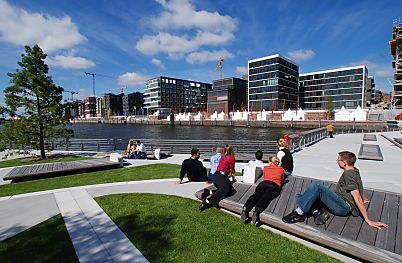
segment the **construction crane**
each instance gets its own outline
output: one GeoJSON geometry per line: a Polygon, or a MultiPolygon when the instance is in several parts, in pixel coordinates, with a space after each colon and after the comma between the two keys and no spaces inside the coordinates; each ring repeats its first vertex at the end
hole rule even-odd
{"type": "Polygon", "coordinates": [[[217,70],[218,68],[219,74],[219,78],[222,79],[222,70],[223,66],[222,63],[224,60],[223,58],[219,58],[218,61],[217,70]]]}
{"type": "Polygon", "coordinates": [[[91,75],[93,80],[93,96],[96,97],[95,90],[95,76],[97,76],[95,75],[109,78],[113,78],[113,77],[101,74],[90,72],[84,72],[86,76],[87,75],[91,75]]]}
{"type": "Polygon", "coordinates": [[[71,101],[75,101],[73,100],[73,96],[74,94],[78,94],[80,93],[73,91],[65,90],[62,92],[66,92],[71,94],[71,101]]]}
{"type": "Polygon", "coordinates": [[[120,90],[121,94],[122,92],[123,94],[125,89],[126,91],[127,87],[121,87],[119,88],[109,89],[110,92],[111,90],[111,92],[115,90],[120,90]]]}

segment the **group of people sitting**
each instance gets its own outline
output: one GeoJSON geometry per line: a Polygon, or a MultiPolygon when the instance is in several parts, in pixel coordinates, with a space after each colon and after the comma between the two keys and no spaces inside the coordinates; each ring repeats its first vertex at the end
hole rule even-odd
{"type": "MultiPolygon", "coordinates": [[[[362,216],[368,225],[378,228],[388,228],[387,224],[370,220],[365,205],[366,200],[363,196],[363,185],[358,169],[354,167],[357,158],[354,153],[346,151],[338,152],[337,164],[343,171],[334,191],[316,181],[311,184],[303,194],[296,194],[296,209],[282,218],[283,223],[291,223],[302,222],[311,214],[314,218],[315,224],[320,225],[325,224],[330,217],[328,211],[335,215],[342,216],[362,216]]],[[[184,161],[182,166],[178,183],[181,183],[186,173],[189,181],[204,181],[208,183],[212,182],[217,189],[213,191],[206,187],[201,196],[202,202],[198,210],[203,211],[211,207],[219,207],[219,202],[235,192],[232,184],[235,180],[235,155],[233,149],[229,144],[224,147],[218,147],[216,155],[210,157],[211,167],[209,175],[199,159],[200,155],[199,149],[193,149],[191,158],[184,161]]],[[[249,197],[242,209],[241,220],[245,223],[252,222],[257,225],[260,221],[259,216],[267,207],[271,201],[280,195],[286,177],[291,175],[293,170],[293,157],[288,149],[286,140],[281,138],[277,140],[278,152],[276,156],[269,157],[269,162],[267,166],[262,162],[263,152],[258,150],[255,154],[256,159],[249,162],[248,165],[254,165],[263,168],[263,179],[257,186],[254,193],[249,197]],[[253,213],[250,219],[249,214],[253,209],[253,213]]]]}
{"type": "Polygon", "coordinates": [[[136,142],[134,145],[134,141],[130,139],[126,149],[124,153],[124,157],[128,159],[146,159],[147,156],[146,149],[145,145],[139,140],[136,140],[136,142]]]}

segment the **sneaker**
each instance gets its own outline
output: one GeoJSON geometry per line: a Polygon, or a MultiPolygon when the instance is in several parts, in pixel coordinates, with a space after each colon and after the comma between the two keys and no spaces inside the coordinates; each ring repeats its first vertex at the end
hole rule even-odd
{"type": "Polygon", "coordinates": [[[314,221],[316,225],[322,225],[326,223],[326,222],[330,217],[329,213],[327,211],[323,210],[319,211],[320,210],[317,210],[313,212],[314,221]]]}
{"type": "Polygon", "coordinates": [[[212,205],[208,203],[204,200],[204,202],[203,200],[199,208],[200,212],[201,212],[211,207],[212,207],[212,205]]]}
{"type": "Polygon", "coordinates": [[[203,191],[203,193],[201,195],[201,200],[203,201],[207,200],[206,199],[210,194],[210,190],[205,188],[203,191]]]}
{"type": "Polygon", "coordinates": [[[282,218],[282,221],[285,223],[292,223],[301,222],[305,221],[306,217],[303,213],[303,215],[299,215],[296,211],[292,211],[292,212],[282,218]]]}
{"type": "Polygon", "coordinates": [[[243,207],[241,215],[241,219],[244,224],[246,224],[250,221],[249,220],[248,212],[246,212],[246,209],[247,208],[243,207]]]}
{"type": "Polygon", "coordinates": [[[257,226],[260,222],[259,216],[259,212],[258,214],[257,210],[254,210],[252,217],[252,220],[253,224],[257,226]]]}

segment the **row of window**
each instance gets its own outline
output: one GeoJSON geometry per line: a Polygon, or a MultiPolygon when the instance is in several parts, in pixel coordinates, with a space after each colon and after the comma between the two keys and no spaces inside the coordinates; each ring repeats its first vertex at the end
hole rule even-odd
{"type": "Polygon", "coordinates": [[[298,71],[298,66],[287,61],[282,58],[278,57],[277,57],[269,59],[263,60],[262,60],[250,63],[249,64],[249,68],[252,68],[264,66],[278,63],[286,66],[294,70],[298,71]]]}
{"type": "Polygon", "coordinates": [[[311,80],[302,82],[300,82],[301,87],[302,86],[308,86],[313,85],[326,84],[342,82],[347,82],[354,81],[363,80],[363,75],[360,74],[360,75],[349,76],[345,77],[339,77],[328,79],[311,80]]]}
{"type": "Polygon", "coordinates": [[[348,89],[344,89],[330,90],[311,91],[313,92],[308,91],[304,92],[304,97],[319,96],[336,95],[351,94],[355,94],[360,93],[360,95],[362,91],[361,88],[352,88],[348,89]]]}
{"type": "Polygon", "coordinates": [[[266,73],[249,76],[249,81],[262,80],[262,79],[279,78],[286,79],[290,81],[293,81],[297,83],[297,78],[294,76],[288,74],[281,71],[276,71],[274,72],[266,73]]]}
{"type": "MultiPolygon", "coordinates": [[[[362,99],[362,95],[360,94],[351,94],[347,95],[343,95],[331,96],[332,100],[334,101],[353,100],[360,100],[362,99]]],[[[304,98],[304,102],[313,102],[328,101],[328,99],[327,97],[323,97],[319,96],[321,97],[310,97],[304,98]]]]}
{"type": "Polygon", "coordinates": [[[281,71],[297,77],[298,76],[298,72],[292,69],[291,69],[279,64],[273,64],[275,65],[271,65],[258,68],[253,68],[249,69],[249,75],[258,74],[262,73],[275,71],[279,70],[281,71]]]}
{"type": "MultiPolygon", "coordinates": [[[[341,101],[337,102],[333,102],[333,106],[336,108],[340,108],[343,106],[345,106],[345,108],[354,109],[359,105],[361,105],[361,101],[341,101]]],[[[304,109],[315,110],[315,109],[319,110],[326,109],[327,107],[327,103],[325,102],[315,102],[313,103],[305,103],[304,105],[304,109]]]]}
{"type": "Polygon", "coordinates": [[[327,78],[331,78],[343,76],[347,76],[351,75],[362,74],[363,72],[363,68],[359,68],[357,69],[345,70],[333,72],[324,73],[318,74],[314,74],[302,76],[299,77],[300,81],[310,80],[327,78]]]}
{"type": "Polygon", "coordinates": [[[309,86],[300,86],[300,88],[306,91],[326,90],[333,89],[339,89],[357,87],[362,88],[363,84],[363,82],[361,81],[356,81],[352,82],[348,82],[332,84],[319,85],[309,86]]]}

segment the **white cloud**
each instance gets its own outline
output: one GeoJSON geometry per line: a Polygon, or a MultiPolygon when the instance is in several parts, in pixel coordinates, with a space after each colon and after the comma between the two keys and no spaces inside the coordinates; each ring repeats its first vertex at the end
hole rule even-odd
{"type": "Polygon", "coordinates": [[[379,78],[389,78],[393,76],[394,74],[393,70],[391,69],[386,69],[382,70],[378,70],[374,72],[375,76],[379,78]]]}
{"type": "Polygon", "coordinates": [[[138,86],[145,87],[146,83],[147,80],[151,78],[150,77],[146,75],[141,73],[131,72],[126,72],[118,77],[118,81],[120,85],[134,86],[138,86]]]}
{"type": "Polygon", "coordinates": [[[393,76],[393,71],[388,65],[386,66],[382,66],[374,62],[367,59],[364,59],[364,60],[352,62],[349,63],[348,66],[355,66],[364,65],[367,67],[369,75],[373,75],[376,78],[389,78],[393,76]]]}
{"type": "Polygon", "coordinates": [[[216,61],[218,64],[218,59],[221,58],[228,59],[233,58],[233,54],[224,49],[220,50],[208,51],[193,52],[188,54],[186,58],[186,61],[191,64],[202,64],[207,62],[216,61]]]}
{"type": "Polygon", "coordinates": [[[293,60],[296,62],[300,62],[308,60],[315,56],[315,52],[313,50],[309,49],[299,49],[301,50],[297,50],[288,52],[288,54],[292,60],[293,60]]]}
{"type": "Polygon", "coordinates": [[[47,63],[52,66],[59,67],[67,69],[86,69],[92,67],[94,67],[96,64],[92,61],[81,57],[71,56],[56,55],[55,57],[48,57],[46,60],[47,63]]]}
{"type": "Polygon", "coordinates": [[[247,67],[245,67],[237,66],[235,69],[235,74],[242,75],[246,74],[247,72],[247,67]]]}
{"type": "Polygon", "coordinates": [[[84,36],[80,34],[76,26],[71,20],[70,16],[66,16],[59,18],[45,14],[37,13],[30,13],[22,9],[18,9],[10,5],[5,0],[0,0],[0,41],[17,45],[29,45],[38,44],[46,52],[52,52],[57,50],[70,48],[87,40],[84,36]]]}
{"type": "Polygon", "coordinates": [[[144,35],[135,45],[136,49],[147,55],[154,55],[160,53],[167,54],[168,58],[175,59],[185,57],[188,53],[198,51],[201,47],[212,46],[219,46],[228,44],[235,38],[233,33],[237,27],[237,21],[233,18],[229,16],[221,15],[217,12],[196,11],[194,7],[189,0],[173,0],[171,1],[159,0],[159,2],[165,10],[159,16],[150,18],[148,22],[155,29],[161,31],[154,35],[144,35]],[[185,32],[175,34],[168,32],[170,30],[185,32]]]}
{"type": "Polygon", "coordinates": [[[151,63],[155,65],[157,67],[162,70],[165,70],[166,68],[163,63],[159,60],[155,58],[154,57],[151,61],[151,63]]]}

